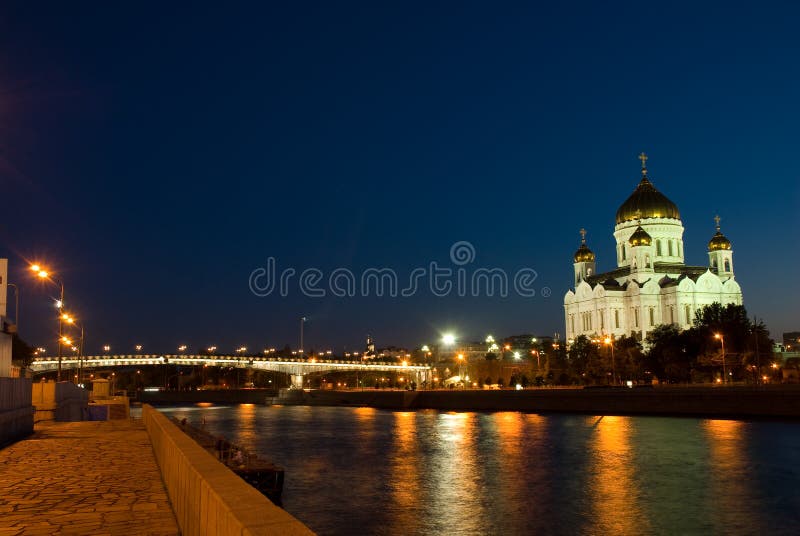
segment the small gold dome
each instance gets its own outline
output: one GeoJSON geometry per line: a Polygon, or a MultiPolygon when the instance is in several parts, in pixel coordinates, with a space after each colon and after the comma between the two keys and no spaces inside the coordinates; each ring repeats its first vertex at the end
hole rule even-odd
{"type": "Polygon", "coordinates": [[[574,256],[574,262],[595,262],[595,255],[585,244],[581,244],[581,245],[575,253],[574,256]]]}
{"type": "Polygon", "coordinates": [[[639,246],[650,246],[652,243],[652,237],[639,225],[629,239],[629,243],[634,247],[639,246]]]}
{"type": "Polygon", "coordinates": [[[647,177],[647,169],[644,164],[647,158],[642,152],[642,179],[635,190],[619,208],[616,214],[616,224],[648,218],[657,218],[680,219],[680,214],[676,205],[654,187],[647,177]]]}
{"type": "Polygon", "coordinates": [[[709,242],[708,247],[709,251],[722,250],[728,250],[732,249],[731,243],[721,232],[717,231],[716,233],[709,242]]]}
{"type": "Polygon", "coordinates": [[[721,218],[718,216],[715,217],[716,227],[716,233],[709,242],[708,247],[709,251],[724,250],[732,250],[731,242],[721,233],[720,226],[720,222],[721,218]]]}

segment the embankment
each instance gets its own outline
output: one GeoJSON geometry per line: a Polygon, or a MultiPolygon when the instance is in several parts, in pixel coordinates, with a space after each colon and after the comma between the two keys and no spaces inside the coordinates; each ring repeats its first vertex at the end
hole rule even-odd
{"type": "Polygon", "coordinates": [[[242,480],[150,405],[144,405],[142,415],[166,489],[182,534],[186,536],[203,535],[217,535],[221,536],[266,534],[287,535],[309,535],[313,534],[305,525],[282,509],[276,506],[251,486],[242,480]]]}
{"type": "Polygon", "coordinates": [[[611,415],[661,415],[730,418],[775,418],[800,419],[800,386],[782,385],[755,387],[738,386],[730,387],[713,387],[709,386],[642,388],[499,390],[486,391],[480,390],[387,391],[375,390],[353,391],[307,391],[289,401],[295,404],[365,406],[389,409],[420,409],[488,411],[517,411],[543,413],[560,412],[611,415]]]}
{"type": "Polygon", "coordinates": [[[264,404],[269,397],[276,396],[277,391],[273,389],[225,389],[221,390],[166,391],[143,391],[139,393],[139,398],[142,403],[157,405],[167,405],[188,404],[206,402],[218,404],[234,404],[243,403],[264,404]]]}
{"type": "Polygon", "coordinates": [[[31,380],[23,378],[9,378],[1,377],[0,382],[0,446],[23,438],[33,433],[34,419],[34,409],[32,402],[31,380]]]}

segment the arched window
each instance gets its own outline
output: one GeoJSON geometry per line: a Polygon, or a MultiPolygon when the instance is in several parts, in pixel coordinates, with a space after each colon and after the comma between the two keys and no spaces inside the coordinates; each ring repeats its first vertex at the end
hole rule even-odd
{"type": "Polygon", "coordinates": [[[724,268],[726,272],[730,272],[731,271],[730,266],[730,261],[726,259],[724,262],[724,268]]]}
{"type": "Polygon", "coordinates": [[[618,328],[620,327],[619,320],[619,310],[615,310],[615,327],[618,328]]]}
{"type": "Polygon", "coordinates": [[[623,261],[626,260],[626,249],[624,245],[622,247],[622,252],[621,250],[622,255],[622,259],[623,261]]]}
{"type": "Polygon", "coordinates": [[[650,263],[650,259],[649,255],[646,255],[645,260],[645,266],[646,268],[650,268],[651,267],[650,263]]]}
{"type": "Polygon", "coordinates": [[[686,322],[687,324],[691,324],[692,320],[691,319],[691,310],[690,305],[685,305],[685,312],[686,322]]]}
{"type": "Polygon", "coordinates": [[[657,256],[661,256],[662,254],[662,243],[660,239],[656,241],[656,254],[657,256]]]}
{"type": "Polygon", "coordinates": [[[655,325],[654,310],[655,309],[651,308],[649,310],[649,315],[650,325],[651,327],[655,325]]]}
{"type": "Polygon", "coordinates": [[[668,254],[670,257],[673,256],[673,245],[672,240],[668,240],[667,242],[668,246],[668,254]]]}

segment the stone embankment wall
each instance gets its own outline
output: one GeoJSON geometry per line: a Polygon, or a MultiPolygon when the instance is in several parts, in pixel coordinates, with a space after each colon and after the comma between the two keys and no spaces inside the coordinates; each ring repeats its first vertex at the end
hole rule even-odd
{"type": "Polygon", "coordinates": [[[585,413],[603,415],[665,415],[731,418],[800,418],[800,386],[792,385],[754,387],[741,386],[721,387],[701,386],[683,387],[583,389],[577,388],[513,390],[459,390],[399,391],[366,390],[362,391],[296,391],[294,398],[286,398],[276,402],[313,405],[333,405],[366,406],[389,409],[433,409],[459,411],[505,411],[585,413]]]}
{"type": "Polygon", "coordinates": [[[142,417],[151,440],[156,459],[181,531],[184,536],[205,535],[242,535],[271,534],[291,536],[313,534],[306,526],[282,509],[278,507],[207,452],[162,414],[149,405],[143,405],[142,417]]]}
{"type": "Polygon", "coordinates": [[[245,403],[264,404],[268,398],[276,395],[277,391],[273,389],[228,389],[212,390],[179,391],[143,391],[139,393],[139,398],[142,403],[167,405],[205,402],[225,404],[236,403],[245,403]]]}
{"type": "Polygon", "coordinates": [[[34,409],[32,405],[31,388],[31,380],[24,378],[14,378],[0,377],[0,446],[23,438],[32,433],[34,424],[34,409]]]}
{"type": "Polygon", "coordinates": [[[83,421],[88,402],[88,392],[70,382],[35,382],[32,386],[32,402],[36,409],[35,418],[36,422],[45,421],[83,421]]]}

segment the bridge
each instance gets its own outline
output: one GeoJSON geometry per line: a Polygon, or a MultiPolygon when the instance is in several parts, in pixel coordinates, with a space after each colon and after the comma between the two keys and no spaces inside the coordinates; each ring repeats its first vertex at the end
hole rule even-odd
{"type": "MultiPolygon", "coordinates": [[[[279,372],[290,375],[293,387],[302,388],[305,375],[316,373],[336,371],[391,372],[413,375],[418,385],[424,382],[431,383],[431,370],[430,366],[376,362],[366,363],[359,361],[324,360],[314,358],[294,359],[225,355],[144,354],[142,355],[111,355],[75,357],[62,357],[60,361],[62,369],[126,367],[134,366],[157,365],[202,366],[217,366],[263,370],[279,372]]],[[[59,364],[59,357],[41,357],[34,359],[29,368],[34,372],[46,372],[58,370],[59,364]]]]}

